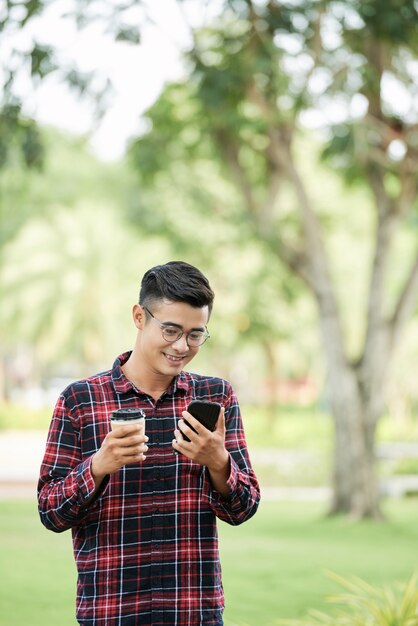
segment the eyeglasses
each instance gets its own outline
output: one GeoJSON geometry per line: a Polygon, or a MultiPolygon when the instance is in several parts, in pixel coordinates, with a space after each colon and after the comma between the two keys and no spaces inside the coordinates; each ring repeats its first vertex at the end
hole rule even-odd
{"type": "MultiPolygon", "coordinates": [[[[173,343],[179,340],[185,333],[176,326],[161,322],[155,317],[147,307],[143,306],[144,309],[151,317],[160,326],[164,340],[169,343],[173,343]]],[[[198,347],[204,344],[206,340],[211,336],[209,332],[206,328],[204,331],[196,330],[192,330],[186,334],[186,342],[189,347],[198,347]]]]}

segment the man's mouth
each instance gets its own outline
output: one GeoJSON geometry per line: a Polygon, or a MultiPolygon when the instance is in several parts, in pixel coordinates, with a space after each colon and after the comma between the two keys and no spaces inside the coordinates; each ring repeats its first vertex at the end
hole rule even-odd
{"type": "Polygon", "coordinates": [[[175,356],[167,353],[163,353],[166,357],[166,358],[174,363],[179,363],[184,359],[186,355],[179,356],[175,356]]]}

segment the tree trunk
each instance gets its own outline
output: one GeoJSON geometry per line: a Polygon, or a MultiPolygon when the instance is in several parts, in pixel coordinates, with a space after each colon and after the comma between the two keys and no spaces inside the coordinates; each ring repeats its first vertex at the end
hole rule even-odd
{"type": "Polygon", "coordinates": [[[330,403],[335,425],[333,496],[330,512],[348,514],[355,519],[368,518],[382,519],[383,515],[380,509],[379,487],[376,469],[375,446],[375,432],[377,423],[383,412],[385,404],[385,382],[393,350],[388,326],[383,326],[373,333],[373,340],[369,340],[367,352],[359,364],[349,362],[336,339],[338,335],[338,318],[331,315],[320,319],[325,352],[328,363],[328,375],[327,384],[330,403]]]}
{"type": "Polygon", "coordinates": [[[335,514],[339,513],[347,514],[356,519],[369,518],[382,519],[382,515],[379,504],[379,487],[376,472],[374,438],[376,422],[376,418],[371,412],[371,407],[362,394],[358,370],[353,366],[343,365],[336,367],[334,362],[328,383],[329,393],[335,428],[334,464],[333,483],[333,495],[330,513],[335,514]]]}
{"type": "Polygon", "coordinates": [[[356,364],[349,361],[345,352],[338,308],[327,273],[319,274],[314,284],[319,313],[320,329],[328,369],[327,386],[330,407],[335,426],[334,466],[333,481],[333,497],[330,512],[347,514],[356,519],[371,517],[377,519],[382,518],[379,502],[379,487],[376,474],[375,457],[375,431],[377,422],[383,411],[384,403],[383,391],[386,373],[393,346],[390,341],[389,326],[382,325],[369,336],[368,349],[360,363],[356,364]]]}

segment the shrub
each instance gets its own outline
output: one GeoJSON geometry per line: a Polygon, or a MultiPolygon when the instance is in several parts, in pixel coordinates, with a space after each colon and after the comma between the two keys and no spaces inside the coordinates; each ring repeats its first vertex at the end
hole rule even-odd
{"type": "Polygon", "coordinates": [[[329,577],[336,581],[345,591],[330,597],[326,599],[331,603],[338,606],[333,615],[314,610],[310,611],[307,617],[301,620],[279,620],[277,623],[283,626],[418,626],[418,593],[417,580],[414,575],[407,583],[396,583],[391,586],[375,587],[356,577],[346,578],[330,573],[329,577]]]}

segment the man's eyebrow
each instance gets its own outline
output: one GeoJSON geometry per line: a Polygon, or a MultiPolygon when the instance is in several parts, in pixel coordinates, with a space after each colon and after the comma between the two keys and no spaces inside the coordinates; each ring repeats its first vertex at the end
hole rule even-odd
{"type": "MultiPolygon", "coordinates": [[[[167,327],[168,326],[173,326],[180,329],[181,330],[183,330],[183,326],[179,324],[172,322],[169,321],[165,322],[161,322],[162,325],[167,327]]],[[[189,332],[195,331],[204,332],[206,329],[206,327],[193,327],[189,332]]]]}

